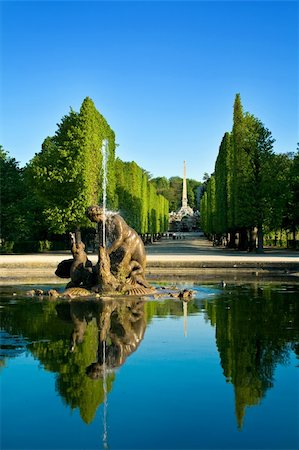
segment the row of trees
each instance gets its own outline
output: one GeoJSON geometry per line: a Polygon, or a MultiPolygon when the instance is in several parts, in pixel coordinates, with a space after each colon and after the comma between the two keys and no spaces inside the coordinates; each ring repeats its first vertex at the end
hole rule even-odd
{"type": "Polygon", "coordinates": [[[168,217],[169,207],[168,200],[163,196],[157,193],[155,186],[149,179],[147,172],[142,169],[134,162],[124,162],[117,158],[115,166],[118,176],[116,190],[116,195],[121,213],[126,220],[141,234],[149,233],[152,234],[163,232],[168,230],[168,217]]]}
{"type": "Polygon", "coordinates": [[[215,171],[206,183],[206,188],[200,203],[202,229],[206,234],[215,236],[227,235],[228,245],[232,247],[236,247],[236,237],[238,237],[238,248],[246,250],[254,250],[258,241],[257,249],[262,252],[264,232],[283,228],[291,231],[295,242],[299,221],[299,148],[296,154],[274,154],[273,149],[274,140],[270,132],[259,119],[248,112],[244,113],[241,101],[240,94],[236,94],[234,105],[233,126],[231,133],[226,132],[221,142],[215,166],[215,171]]]}
{"type": "Polygon", "coordinates": [[[1,180],[1,242],[2,248],[9,241],[34,240],[44,240],[63,235],[79,227],[84,230],[93,227],[85,215],[85,211],[88,206],[102,202],[103,192],[103,142],[107,142],[107,161],[106,165],[107,183],[107,208],[113,210],[120,210],[129,224],[140,233],[158,233],[168,230],[168,202],[165,197],[157,193],[154,185],[150,180],[148,173],[135,163],[125,163],[115,157],[115,134],[105,119],[97,110],[92,100],[86,97],[78,113],[71,109],[69,114],[63,117],[54,136],[45,138],[41,149],[24,168],[20,168],[16,160],[8,155],[1,146],[0,148],[1,180]]]}

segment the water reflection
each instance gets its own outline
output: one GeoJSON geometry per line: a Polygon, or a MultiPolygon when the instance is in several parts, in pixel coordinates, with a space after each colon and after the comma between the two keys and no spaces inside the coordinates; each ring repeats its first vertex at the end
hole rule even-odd
{"type": "Polygon", "coordinates": [[[142,300],[136,300],[122,301],[113,300],[94,303],[90,302],[76,302],[60,305],[60,309],[69,308],[70,314],[74,327],[71,337],[71,351],[75,350],[78,344],[83,342],[89,321],[95,320],[98,331],[97,332],[98,339],[97,343],[96,360],[86,368],[86,373],[90,378],[95,380],[99,378],[103,375],[103,368],[112,370],[122,365],[128,356],[137,349],[140,343],[143,338],[146,326],[144,303],[142,300]]]}
{"type": "Polygon", "coordinates": [[[216,326],[216,340],[224,375],[228,383],[232,383],[234,387],[235,401],[235,411],[238,427],[242,428],[246,407],[258,405],[265,395],[268,389],[273,387],[275,381],[274,376],[275,369],[278,364],[287,365],[289,360],[290,351],[294,350],[298,357],[299,325],[299,305],[292,290],[285,289],[282,296],[278,290],[267,287],[261,288],[256,285],[245,290],[240,288],[232,292],[227,293],[222,300],[207,304],[207,313],[212,325],[216,326]]]}
{"type": "Polygon", "coordinates": [[[123,364],[128,356],[136,350],[143,338],[146,326],[144,303],[142,300],[130,300],[126,301],[112,300],[95,302],[75,302],[68,304],[63,304],[57,305],[57,310],[63,317],[67,317],[69,312],[73,325],[73,330],[71,335],[70,352],[76,352],[80,344],[84,342],[85,337],[89,325],[94,321],[97,328],[97,338],[96,361],[92,362],[86,369],[87,376],[92,380],[101,380],[103,388],[103,401],[104,405],[103,424],[103,447],[108,449],[108,434],[107,419],[108,401],[107,403],[109,373],[123,364]]]}
{"type": "MultiPolygon", "coordinates": [[[[137,350],[144,339],[147,325],[156,317],[163,318],[169,317],[176,318],[181,317],[184,337],[190,339],[190,333],[187,334],[187,316],[205,314],[207,320],[215,329],[216,342],[225,379],[234,386],[236,420],[239,428],[243,426],[246,407],[258,405],[275,383],[275,369],[278,364],[288,364],[290,352],[294,351],[299,357],[299,316],[298,287],[293,291],[287,287],[282,290],[258,285],[226,288],[219,296],[205,300],[196,298],[188,303],[176,300],[153,301],[129,300],[113,300],[89,302],[54,303],[15,299],[13,304],[2,298],[1,327],[11,346],[15,339],[16,351],[4,347],[1,354],[2,366],[5,365],[5,359],[18,355],[18,349],[30,351],[46,370],[56,373],[56,390],[72,410],[78,408],[84,423],[91,423],[100,404],[104,404],[118,374],[115,370],[125,364],[128,357],[137,350]]],[[[204,357],[200,364],[205,364],[204,357]]]]}

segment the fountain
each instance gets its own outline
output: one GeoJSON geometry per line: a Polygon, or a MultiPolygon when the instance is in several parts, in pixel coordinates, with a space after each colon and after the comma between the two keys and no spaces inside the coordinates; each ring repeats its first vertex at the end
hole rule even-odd
{"type": "Polygon", "coordinates": [[[152,294],[154,290],[145,279],[146,256],[143,242],[140,237],[125,221],[118,213],[107,211],[106,207],[107,189],[107,174],[108,140],[104,138],[101,151],[102,155],[103,181],[102,189],[103,195],[103,206],[90,206],[86,211],[87,217],[93,222],[97,224],[97,230],[99,238],[98,257],[97,265],[93,266],[85,251],[85,246],[81,239],[80,232],[70,233],[73,259],[61,261],[55,273],[59,276],[65,278],[70,276],[71,280],[68,284],[65,295],[80,297],[95,294],[110,294],[143,295],[152,294]]]}
{"type": "MultiPolygon", "coordinates": [[[[177,297],[185,299],[192,297],[193,292],[187,289],[180,291],[174,288],[170,289],[164,289],[162,294],[148,283],[145,277],[146,261],[146,254],[143,242],[137,232],[126,223],[122,216],[115,212],[107,211],[101,206],[95,205],[87,208],[86,215],[91,221],[97,224],[98,234],[102,238],[98,248],[98,261],[94,266],[85,251],[85,246],[80,237],[80,233],[70,233],[71,239],[71,251],[74,259],[63,260],[58,266],[55,274],[63,278],[72,278],[66,287],[66,291],[59,296],[71,298],[77,297],[96,296],[134,295],[141,296],[151,295],[158,297],[167,295],[171,297],[177,297]]],[[[54,290],[49,290],[49,295],[55,296],[60,295],[54,290]]]]}
{"type": "MultiPolygon", "coordinates": [[[[79,231],[70,233],[72,258],[59,263],[55,274],[62,278],[69,278],[72,280],[67,284],[65,293],[60,294],[55,290],[51,290],[47,293],[54,297],[61,296],[70,298],[94,296],[129,295],[141,296],[150,295],[160,295],[156,291],[145,279],[146,255],[143,241],[134,229],[130,227],[119,213],[110,211],[106,207],[108,142],[105,138],[102,145],[103,186],[102,184],[103,200],[102,205],[94,205],[86,208],[86,214],[90,221],[96,224],[99,239],[98,254],[98,260],[95,266],[89,259],[79,231]]],[[[187,298],[192,296],[192,291],[172,292],[172,296],[187,298]]]]}
{"type": "Polygon", "coordinates": [[[87,217],[93,222],[97,224],[98,234],[103,237],[98,248],[98,259],[97,264],[93,266],[85,251],[85,245],[81,240],[80,233],[70,233],[71,239],[71,248],[73,259],[61,261],[55,273],[59,276],[64,278],[69,276],[71,279],[64,294],[71,296],[86,296],[94,294],[102,294],[109,295],[113,294],[142,295],[153,294],[154,290],[145,279],[146,256],[143,242],[139,235],[125,221],[118,213],[106,211],[104,207],[94,205],[89,207],[86,211],[87,217]]]}

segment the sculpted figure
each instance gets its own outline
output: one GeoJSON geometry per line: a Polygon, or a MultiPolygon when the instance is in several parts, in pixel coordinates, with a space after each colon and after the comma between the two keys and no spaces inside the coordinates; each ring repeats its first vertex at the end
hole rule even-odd
{"type": "Polygon", "coordinates": [[[111,272],[111,268],[110,259],[107,251],[103,246],[99,246],[99,257],[97,265],[95,267],[95,272],[97,275],[97,284],[91,289],[96,292],[102,292],[100,293],[107,292],[116,291],[120,284],[111,272]]]}
{"type": "Polygon", "coordinates": [[[127,357],[136,351],[143,339],[146,328],[145,305],[144,301],[133,299],[120,302],[115,300],[92,302],[81,301],[61,303],[56,306],[57,313],[60,318],[68,322],[72,321],[73,327],[70,337],[70,344],[69,348],[71,352],[75,352],[79,345],[83,343],[86,331],[92,323],[97,325],[97,350],[96,361],[88,366],[86,372],[90,377],[95,379],[101,376],[104,362],[103,355],[103,344],[105,341],[105,362],[108,369],[113,369],[123,365],[127,357]]]}
{"type": "Polygon", "coordinates": [[[88,259],[87,255],[85,251],[85,245],[80,238],[76,239],[75,233],[70,233],[71,241],[71,251],[73,256],[73,260],[70,269],[70,274],[71,282],[67,284],[67,288],[72,287],[77,287],[81,285],[86,286],[92,286],[92,263],[88,259]]]}
{"type": "Polygon", "coordinates": [[[105,341],[105,362],[109,370],[122,366],[127,357],[137,350],[144,336],[146,325],[146,321],[144,311],[144,302],[139,300],[132,300],[120,303],[116,301],[106,302],[101,305],[101,310],[97,317],[98,331],[98,342],[97,361],[88,366],[86,370],[87,375],[93,379],[97,379],[103,376],[103,366],[104,362],[103,355],[103,344],[105,341]]]}
{"type": "Polygon", "coordinates": [[[131,228],[119,214],[111,212],[104,213],[103,209],[99,206],[91,206],[86,211],[87,217],[93,222],[97,223],[100,240],[104,241],[99,245],[98,252],[98,262],[94,267],[85,252],[85,246],[81,239],[80,232],[70,233],[71,241],[71,251],[74,259],[65,260],[58,264],[55,274],[60,277],[71,279],[64,294],[71,298],[82,296],[101,294],[108,294],[112,293],[130,295],[146,295],[151,294],[154,290],[145,279],[146,257],[144,245],[142,240],[135,230],[131,228]],[[105,228],[105,235],[103,240],[103,232],[105,228]]]}
{"type": "MultiPolygon", "coordinates": [[[[144,245],[140,237],[125,221],[119,214],[108,212],[105,217],[107,252],[110,258],[111,268],[112,274],[119,280],[126,281],[133,284],[136,283],[145,287],[149,287],[148,283],[145,281],[144,276],[146,264],[146,258],[144,245]]],[[[87,209],[87,217],[93,222],[98,223],[99,230],[99,234],[102,235],[104,217],[102,208],[98,206],[92,206],[87,209]]]]}

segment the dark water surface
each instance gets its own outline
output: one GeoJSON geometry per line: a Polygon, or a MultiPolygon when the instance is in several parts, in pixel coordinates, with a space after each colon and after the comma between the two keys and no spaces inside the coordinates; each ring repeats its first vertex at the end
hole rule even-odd
{"type": "Polygon", "coordinates": [[[217,286],[194,286],[196,297],[187,303],[174,299],[144,301],[138,300],[109,300],[93,302],[56,302],[27,298],[18,293],[11,295],[13,288],[2,288],[1,303],[1,449],[236,449],[299,449],[298,429],[299,417],[298,411],[299,301],[299,284],[292,285],[260,284],[229,285],[224,288],[217,286]]]}

